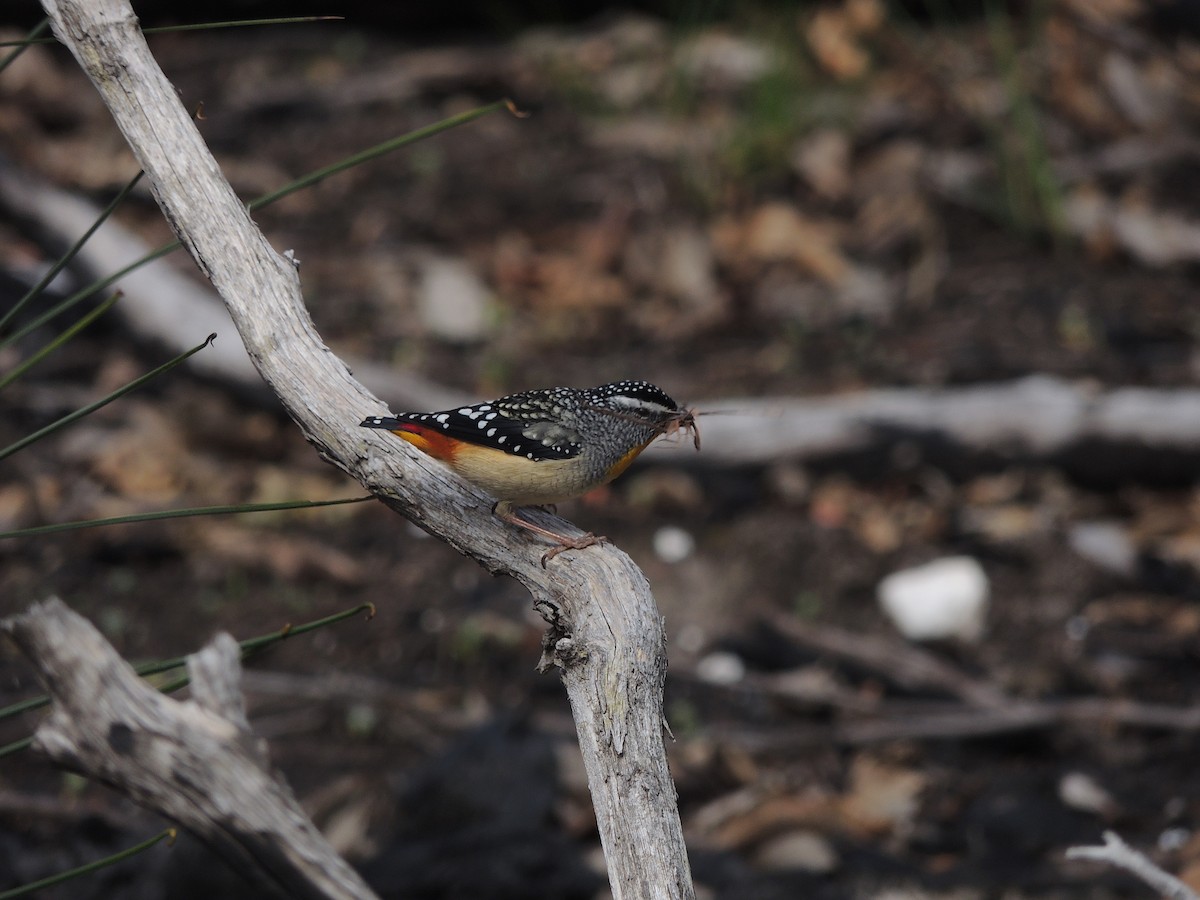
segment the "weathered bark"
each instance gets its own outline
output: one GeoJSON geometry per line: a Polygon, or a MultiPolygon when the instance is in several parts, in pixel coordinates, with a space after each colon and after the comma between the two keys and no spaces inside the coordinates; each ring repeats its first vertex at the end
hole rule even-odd
{"type": "Polygon", "coordinates": [[[344,470],[398,511],[492,571],[513,576],[527,586],[539,604],[555,609],[572,651],[558,657],[575,717],[615,897],[688,897],[693,894],[675,796],[663,747],[661,690],[666,662],[662,624],[645,578],[627,556],[611,546],[564,552],[543,569],[539,562],[546,547],[489,514],[493,499],[455,477],[439,464],[385,434],[357,427],[363,416],[386,414],[386,409],[322,343],[304,306],[295,266],[270,247],[228,185],[174,91],[150,53],[125,0],[43,0],[56,32],[98,89],[146,173],[155,196],[176,233],[221,296],[255,366],[322,457],[344,470]]]}
{"type": "Polygon", "coordinates": [[[799,399],[728,399],[701,406],[701,411],[718,413],[702,420],[705,464],[760,464],[782,459],[812,458],[865,450],[912,437],[946,440],[968,451],[1042,458],[1089,446],[1134,446],[1160,452],[1194,451],[1200,444],[1200,391],[1189,389],[1120,388],[1107,391],[1039,374],[1009,382],[952,388],[899,388],[870,390],[823,397],[799,399]]]}
{"type": "Polygon", "coordinates": [[[37,729],[34,746],[58,763],[118,787],[133,800],[183,825],[234,865],[286,898],[372,898],[376,896],[314,828],[286,785],[270,774],[265,745],[251,733],[245,714],[240,685],[240,649],[229,634],[217,635],[204,650],[187,658],[193,701],[179,702],[164,696],[142,680],[90,623],[54,597],[0,624],[33,662],[54,703],[52,712],[37,729]]]}

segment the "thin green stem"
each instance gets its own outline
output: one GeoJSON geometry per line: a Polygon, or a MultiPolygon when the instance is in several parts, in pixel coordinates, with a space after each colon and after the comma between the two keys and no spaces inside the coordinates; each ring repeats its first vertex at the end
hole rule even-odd
{"type": "Polygon", "coordinates": [[[120,862],[141,853],[166,839],[173,843],[177,835],[176,828],[168,828],[156,836],[118,853],[102,859],[40,880],[20,887],[0,892],[0,900],[11,900],[11,898],[23,897],[35,891],[53,886],[120,862]]]}
{"type": "MultiPolygon", "coordinates": [[[[49,18],[44,18],[28,33],[25,39],[18,41],[0,43],[0,46],[12,46],[16,48],[0,62],[0,73],[18,58],[31,43],[41,42],[37,37],[49,27],[49,18]]],[[[51,42],[55,39],[51,38],[45,42],[51,42]]]]}
{"type": "Polygon", "coordinates": [[[375,498],[370,496],[322,501],[286,501],[270,503],[214,506],[139,513],[100,519],[86,520],[38,526],[4,532],[0,532],[0,540],[38,536],[81,529],[180,518],[315,508],[364,502],[375,498]]]}
{"type": "MultiPolygon", "coordinates": [[[[1009,224],[1028,234],[1047,233],[1057,241],[1064,235],[1062,188],[1054,174],[1043,128],[1021,48],[1011,17],[1005,8],[997,3],[989,3],[985,8],[993,56],[1008,100],[1008,108],[1004,117],[991,127],[1009,224]]],[[[1039,29],[1035,21],[1028,44],[1035,42],[1039,29]]]]}
{"type": "MultiPolygon", "coordinates": [[[[503,108],[518,116],[523,116],[510,100],[503,100],[446,119],[400,137],[385,141],[344,160],[304,176],[270,193],[250,201],[246,207],[251,211],[256,211],[281,198],[320,181],[348,167],[362,163],[503,108]]],[[[181,244],[177,239],[158,248],[112,274],[88,286],[62,301],[49,311],[12,334],[0,339],[0,349],[14,342],[86,298],[105,289],[130,272],[179,248],[181,244]]]]}
{"type": "Polygon", "coordinates": [[[313,16],[303,16],[220,21],[216,22],[152,27],[143,29],[143,34],[151,34],[208,30],[242,27],[250,27],[283,24],[297,24],[324,21],[342,21],[346,17],[331,15],[315,15],[313,16]]]}
{"type": "Polygon", "coordinates": [[[52,353],[63,346],[85,328],[111,308],[122,295],[119,291],[87,313],[61,333],[8,373],[0,378],[0,391],[18,379],[52,353]]]}
{"type": "Polygon", "coordinates": [[[39,295],[45,288],[69,263],[97,230],[125,200],[145,173],[139,171],[113,199],[105,208],[84,234],[17,303],[0,318],[0,331],[23,308],[35,297],[39,295]]]}
{"type": "Polygon", "coordinates": [[[0,339],[0,349],[17,341],[82,301],[108,288],[125,275],[158,258],[166,255],[181,246],[180,241],[174,241],[148,253],[114,273],[88,285],[57,304],[52,308],[21,328],[0,339]]]}
{"type": "Polygon", "coordinates": [[[246,207],[251,211],[258,210],[290,194],[319,182],[332,175],[372,160],[406,146],[505,108],[515,112],[512,102],[506,99],[453,116],[401,136],[380,143],[342,160],[303,176],[272,192],[252,200],[246,207]]]}
{"type": "MultiPolygon", "coordinates": [[[[256,26],[305,23],[324,21],[344,21],[344,16],[321,15],[319,16],[307,16],[237,20],[144,28],[143,34],[153,34],[256,26]]],[[[44,30],[44,26],[30,32],[28,37],[22,40],[0,42],[0,47],[12,46],[21,48],[33,44],[56,43],[56,38],[38,38],[37,34],[44,30]]]]}
{"type": "Polygon", "coordinates": [[[215,332],[202,343],[142,376],[103,398],[69,414],[0,450],[0,461],[27,446],[73,423],[138,388],[158,376],[172,369],[211,343],[216,337],[215,332]]]}
{"type": "MultiPolygon", "coordinates": [[[[368,618],[374,617],[374,604],[366,603],[359,606],[307,624],[295,627],[287,626],[276,632],[240,642],[241,659],[245,660],[266,647],[312,630],[336,623],[354,616],[361,612],[368,612],[368,618]]],[[[181,675],[159,686],[159,692],[166,694],[173,693],[190,684],[190,676],[181,675]]],[[[173,659],[154,664],[146,669],[145,674],[153,674],[173,669],[185,664],[186,658],[173,659]]]]}
{"type": "MultiPolygon", "coordinates": [[[[29,748],[33,742],[33,737],[31,736],[10,743],[6,745],[0,746],[0,759],[29,748]]],[[[45,703],[41,703],[37,706],[45,705],[45,703]]],[[[50,701],[46,700],[47,704],[50,701]]],[[[35,698],[40,700],[41,698],[35,698]]]]}
{"type": "MultiPolygon", "coordinates": [[[[287,625],[276,631],[239,642],[243,661],[268,646],[346,620],[364,612],[370,620],[375,614],[375,608],[373,603],[363,603],[354,607],[326,617],[296,626],[287,625]]],[[[52,700],[46,695],[41,695],[0,708],[0,721],[48,706],[52,700]]],[[[135,673],[144,677],[176,669],[186,664],[187,656],[183,656],[170,659],[147,662],[135,667],[135,673]]],[[[33,738],[28,737],[0,747],[0,758],[27,748],[31,745],[33,738]]],[[[186,676],[181,676],[159,686],[158,690],[163,693],[172,693],[187,685],[191,680],[186,676]]]]}

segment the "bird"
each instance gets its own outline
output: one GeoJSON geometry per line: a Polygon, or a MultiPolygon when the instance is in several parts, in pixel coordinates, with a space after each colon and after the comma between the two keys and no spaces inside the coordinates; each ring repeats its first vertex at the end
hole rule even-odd
{"type": "Polygon", "coordinates": [[[497,498],[492,510],[502,520],[553,541],[557,546],[542,555],[542,565],[565,549],[581,549],[608,541],[592,533],[573,538],[534,524],[518,514],[518,507],[549,506],[581,495],[618,477],[651,442],[661,435],[690,434],[698,451],[701,444],[693,410],[682,407],[659,387],[646,381],[624,380],[584,389],[563,387],[529,390],[481,403],[435,412],[410,412],[392,416],[367,416],[360,426],[386,430],[449,467],[453,472],[497,498]]]}

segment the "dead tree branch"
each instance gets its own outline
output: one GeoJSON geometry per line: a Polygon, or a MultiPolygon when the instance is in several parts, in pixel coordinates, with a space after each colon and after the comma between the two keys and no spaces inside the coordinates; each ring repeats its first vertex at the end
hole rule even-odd
{"type": "Polygon", "coordinates": [[[560,625],[570,636],[570,653],[557,656],[573,710],[615,897],[690,897],[693,893],[673,786],[667,766],[662,731],[662,686],[665,668],[662,625],[645,577],[624,553],[609,547],[562,553],[544,570],[539,563],[544,548],[490,514],[492,499],[458,479],[434,461],[383,434],[356,427],[363,416],[385,414],[386,406],[353,378],[345,365],[322,343],[305,308],[295,265],[272,249],[234,193],[147,46],[127,0],[43,0],[57,37],[67,46],[100,93],[145,172],[157,201],[187,250],[221,295],[254,365],[321,456],[350,474],[400,513],[490,570],[518,578],[545,607],[556,609],[560,625]]]}
{"type": "MultiPolygon", "coordinates": [[[[1115,445],[1130,444],[1160,451],[1194,450],[1200,443],[1200,391],[1189,389],[1122,388],[1104,391],[1037,374],[1010,382],[955,388],[902,388],[869,390],[833,396],[799,399],[727,399],[696,407],[703,412],[716,412],[703,420],[704,464],[763,464],[785,459],[803,459],[866,450],[909,437],[938,437],[971,451],[1043,457],[1063,452],[1087,442],[1115,445]]],[[[661,457],[670,445],[653,451],[661,457]]]]}
{"type": "Polygon", "coordinates": [[[184,826],[237,868],[287,898],[372,898],[376,896],[349,865],[339,857],[305,815],[286,784],[271,776],[264,743],[254,736],[246,719],[240,685],[240,649],[229,634],[219,635],[203,650],[187,659],[194,700],[179,703],[149,686],[88,621],[54,597],[0,623],[34,664],[55,705],[37,730],[34,746],[54,761],[115,786],[138,803],[184,826]]]}
{"type": "Polygon", "coordinates": [[[1065,855],[1069,859],[1082,859],[1106,863],[1129,871],[1161,896],[1173,900],[1198,900],[1198,895],[1186,884],[1163,870],[1143,854],[1131,847],[1113,831],[1107,831],[1103,834],[1104,846],[1081,846],[1068,848],[1065,855]]]}

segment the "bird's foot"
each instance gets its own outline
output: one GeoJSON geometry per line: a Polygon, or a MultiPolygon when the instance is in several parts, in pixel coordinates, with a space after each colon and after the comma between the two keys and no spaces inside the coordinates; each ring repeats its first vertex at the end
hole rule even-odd
{"type": "Polygon", "coordinates": [[[517,514],[515,509],[502,501],[493,506],[493,513],[503,520],[554,542],[557,546],[545,552],[541,558],[541,564],[544,569],[548,561],[567,549],[580,549],[608,543],[608,538],[590,533],[577,537],[570,537],[540,526],[528,521],[517,514]]]}
{"type": "Polygon", "coordinates": [[[589,532],[580,538],[568,538],[559,534],[555,538],[560,545],[545,552],[541,558],[541,564],[544,569],[548,560],[553,558],[565,550],[572,549],[584,549],[588,547],[601,545],[609,542],[605,536],[599,536],[589,532]]]}

